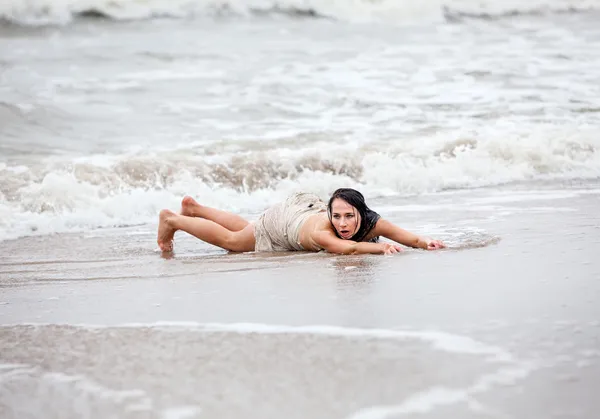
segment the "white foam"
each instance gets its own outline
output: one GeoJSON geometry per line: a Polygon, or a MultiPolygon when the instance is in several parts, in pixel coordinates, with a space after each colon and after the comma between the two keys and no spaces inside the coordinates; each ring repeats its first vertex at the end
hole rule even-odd
{"type": "MultiPolygon", "coordinates": [[[[88,324],[65,324],[65,326],[93,329],[120,328],[150,328],[168,332],[190,331],[199,332],[222,332],[244,334],[286,334],[313,335],[331,337],[344,337],[360,339],[390,339],[394,340],[415,339],[429,342],[434,348],[442,351],[454,353],[487,355],[500,362],[512,362],[512,355],[500,348],[477,341],[470,337],[436,331],[407,331],[403,330],[351,328],[347,327],[324,325],[291,326],[254,323],[229,323],[165,322],[156,322],[154,323],[128,323],[111,326],[88,324]]],[[[24,324],[5,324],[0,327],[19,327],[26,326],[43,327],[58,324],[32,323],[24,324]]]]}
{"type": "Polygon", "coordinates": [[[25,364],[13,363],[0,363],[0,371],[7,370],[11,371],[26,368],[30,368],[30,366],[25,364]]]}
{"type": "Polygon", "coordinates": [[[412,395],[398,405],[384,406],[374,406],[361,409],[351,415],[346,419],[378,419],[395,418],[401,415],[410,415],[427,413],[441,406],[450,405],[465,401],[470,410],[477,412],[484,412],[493,417],[505,417],[501,413],[483,405],[473,397],[477,394],[485,392],[497,385],[513,385],[520,380],[528,376],[534,368],[532,364],[519,363],[508,367],[504,367],[490,374],[485,375],[479,378],[471,385],[465,388],[452,389],[443,387],[434,388],[412,395]]]}
{"type": "Polygon", "coordinates": [[[521,196],[497,198],[491,198],[486,202],[486,198],[474,199],[473,202],[450,204],[441,204],[437,203],[428,205],[413,205],[391,206],[378,206],[377,211],[382,214],[401,212],[435,212],[444,211],[477,212],[496,212],[500,211],[545,213],[543,212],[571,212],[578,211],[574,208],[568,207],[532,206],[522,207],[512,207],[504,205],[480,205],[484,202],[494,203],[493,202],[503,203],[506,202],[519,202],[524,201],[550,199],[546,196],[542,196],[538,198],[532,197],[526,197],[521,200],[521,196]]]}
{"type": "MultiPolygon", "coordinates": [[[[243,214],[256,214],[296,191],[310,191],[326,199],[337,187],[354,187],[362,191],[368,199],[377,196],[397,196],[430,193],[450,189],[469,188],[532,180],[600,179],[600,139],[593,130],[574,126],[557,127],[549,126],[533,128],[526,138],[508,131],[506,127],[496,126],[485,129],[466,143],[459,139],[461,133],[420,137],[390,143],[385,152],[379,152],[380,146],[344,140],[343,148],[336,142],[307,142],[304,147],[280,146],[265,150],[234,140],[236,148],[212,154],[204,152],[216,146],[210,143],[164,150],[150,150],[111,155],[97,154],[74,159],[59,157],[24,168],[5,165],[0,167],[0,183],[5,196],[0,201],[0,240],[51,233],[87,231],[97,228],[155,223],[161,208],[177,210],[184,195],[195,196],[205,205],[243,214]]],[[[511,197],[484,198],[480,203],[498,203],[529,199],[562,199],[579,192],[540,193],[527,198],[517,194],[511,197]]]]}
{"type": "Polygon", "coordinates": [[[88,410],[88,413],[118,404],[126,406],[130,403],[152,405],[143,392],[139,390],[132,390],[118,391],[107,388],[83,376],[44,371],[38,367],[27,365],[20,365],[16,368],[10,368],[13,364],[4,364],[0,371],[0,386],[4,388],[13,388],[23,386],[28,389],[28,394],[18,397],[16,392],[7,393],[2,397],[4,404],[11,407],[17,418],[20,413],[42,412],[44,408],[64,412],[67,417],[69,411],[83,413],[80,409],[88,410]],[[85,398],[89,402],[84,405],[78,402],[79,397],[85,398]],[[40,404],[36,410],[35,400],[39,400],[40,404]],[[27,403],[23,403],[22,398],[27,398],[27,403]],[[51,398],[46,397],[50,392],[51,398]]]}
{"type": "Polygon", "coordinates": [[[529,191],[525,193],[520,193],[516,192],[511,194],[494,196],[479,198],[473,198],[469,200],[472,204],[491,203],[506,203],[517,202],[540,201],[549,200],[553,201],[565,199],[570,199],[582,194],[583,191],[529,191]]]}
{"type": "MultiPolygon", "coordinates": [[[[155,403],[143,390],[114,390],[100,384],[82,375],[75,375],[57,372],[48,372],[39,367],[25,364],[18,364],[0,363],[0,404],[10,410],[15,417],[34,415],[38,416],[43,412],[61,412],[61,416],[68,417],[114,417],[119,412],[138,412],[155,413],[155,403]]],[[[202,411],[198,406],[187,405],[164,408],[160,413],[160,417],[164,419],[185,419],[197,416],[202,411]]]]}
{"type": "Polygon", "coordinates": [[[526,3],[514,0],[500,2],[493,0],[426,0],[418,2],[400,2],[393,0],[381,0],[376,2],[367,0],[27,0],[3,0],[0,4],[0,17],[13,21],[28,24],[66,23],[79,13],[93,11],[101,13],[112,18],[125,20],[164,17],[182,18],[197,15],[210,15],[228,13],[243,15],[258,11],[262,12],[289,13],[305,12],[339,20],[355,22],[370,22],[377,21],[394,23],[424,20],[437,21],[441,20],[445,13],[458,13],[498,15],[513,11],[528,13],[534,11],[558,11],[574,9],[587,9],[599,6],[598,0],[532,0],[526,3]]]}
{"type": "MultiPolygon", "coordinates": [[[[473,396],[487,391],[498,385],[512,385],[529,375],[535,366],[514,359],[509,353],[500,348],[477,341],[469,337],[435,331],[408,331],[384,329],[364,329],[322,325],[300,326],[276,325],[249,323],[226,324],[186,322],[157,322],[155,323],[130,323],[111,326],[84,324],[67,326],[89,329],[138,328],[148,328],[168,332],[218,332],[248,334],[285,334],[314,335],[328,337],[346,337],[354,339],[372,339],[395,340],[414,339],[428,342],[436,349],[453,353],[486,355],[501,365],[495,372],[481,376],[472,384],[464,388],[435,387],[412,395],[398,405],[374,406],[363,408],[349,416],[348,419],[381,419],[406,415],[423,414],[442,406],[463,402],[474,412],[484,412],[495,416],[500,414],[492,409],[479,403],[473,396]]],[[[116,393],[87,382],[81,388],[104,397],[109,396],[115,402],[129,401],[133,397],[140,397],[144,395],[133,392],[116,393]]],[[[184,419],[202,412],[197,406],[181,406],[163,410],[163,419],[184,419]]],[[[46,376],[54,383],[81,383],[83,378],[56,374],[46,376]]],[[[14,370],[19,374],[31,374],[37,369],[22,365],[16,365],[14,370]]],[[[15,325],[1,325],[0,327],[21,327],[25,326],[44,327],[51,324],[32,323],[15,325]]],[[[11,370],[13,365],[4,367],[0,363],[0,384],[7,374],[2,374],[2,370],[11,370]]],[[[150,408],[151,400],[145,404],[150,408]]]]}
{"type": "Polygon", "coordinates": [[[349,416],[348,419],[383,419],[400,415],[419,414],[426,413],[441,405],[446,405],[468,400],[468,395],[467,391],[460,389],[434,388],[412,396],[401,404],[396,406],[376,406],[362,409],[349,416]]]}
{"type": "Polygon", "coordinates": [[[201,413],[201,409],[195,406],[178,406],[180,407],[169,408],[164,410],[162,414],[162,419],[184,419],[197,417],[201,413]]]}

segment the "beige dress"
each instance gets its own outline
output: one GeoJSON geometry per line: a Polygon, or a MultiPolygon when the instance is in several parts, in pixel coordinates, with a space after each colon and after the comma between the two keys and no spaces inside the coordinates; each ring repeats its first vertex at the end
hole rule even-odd
{"type": "Polygon", "coordinates": [[[310,193],[297,193],[287,198],[284,202],[275,205],[266,210],[259,218],[254,226],[254,230],[256,242],[255,247],[255,251],[282,251],[305,250],[300,243],[300,229],[304,222],[311,216],[320,212],[327,211],[326,203],[321,200],[318,196],[310,193]]]}

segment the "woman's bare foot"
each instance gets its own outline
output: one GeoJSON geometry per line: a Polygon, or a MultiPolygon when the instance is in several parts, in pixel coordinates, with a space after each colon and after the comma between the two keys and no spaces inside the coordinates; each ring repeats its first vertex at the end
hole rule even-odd
{"type": "Polygon", "coordinates": [[[159,217],[158,236],[157,241],[158,245],[163,252],[169,252],[173,250],[173,240],[176,230],[170,224],[170,220],[178,215],[169,210],[164,209],[160,211],[159,217]]]}
{"type": "Polygon", "coordinates": [[[202,206],[190,196],[185,196],[182,201],[181,206],[181,215],[193,217],[199,217],[200,210],[202,206]]]}

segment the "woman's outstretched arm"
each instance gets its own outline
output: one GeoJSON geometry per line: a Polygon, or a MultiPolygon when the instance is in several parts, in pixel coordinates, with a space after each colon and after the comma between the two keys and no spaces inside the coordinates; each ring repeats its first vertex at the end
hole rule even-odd
{"type": "Polygon", "coordinates": [[[433,250],[445,248],[445,245],[440,241],[418,236],[415,234],[403,229],[392,223],[382,218],[377,221],[374,231],[374,236],[382,236],[406,246],[428,250],[433,250]]]}
{"type": "Polygon", "coordinates": [[[393,254],[402,251],[401,247],[390,243],[380,243],[358,242],[350,240],[344,240],[337,237],[331,231],[325,230],[313,232],[311,239],[321,247],[330,253],[345,254],[393,254]]]}

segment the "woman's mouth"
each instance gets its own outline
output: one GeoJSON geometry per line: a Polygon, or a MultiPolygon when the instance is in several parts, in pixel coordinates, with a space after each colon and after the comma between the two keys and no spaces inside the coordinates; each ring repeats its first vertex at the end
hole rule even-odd
{"type": "Polygon", "coordinates": [[[350,234],[349,230],[340,230],[340,235],[344,237],[346,237],[350,235],[350,234]]]}

